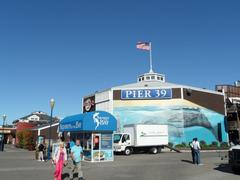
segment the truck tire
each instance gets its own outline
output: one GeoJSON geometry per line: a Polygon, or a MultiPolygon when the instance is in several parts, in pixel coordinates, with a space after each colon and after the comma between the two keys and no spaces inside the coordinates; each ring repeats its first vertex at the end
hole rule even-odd
{"type": "Polygon", "coordinates": [[[240,171],[240,169],[236,168],[237,167],[232,166],[232,171],[236,174],[238,174],[240,171]]]}
{"type": "Polygon", "coordinates": [[[132,152],[130,148],[125,148],[124,154],[128,156],[131,155],[132,152]]]}
{"type": "Polygon", "coordinates": [[[150,149],[150,153],[155,154],[159,153],[158,152],[158,148],[157,147],[153,147],[150,149]]]}

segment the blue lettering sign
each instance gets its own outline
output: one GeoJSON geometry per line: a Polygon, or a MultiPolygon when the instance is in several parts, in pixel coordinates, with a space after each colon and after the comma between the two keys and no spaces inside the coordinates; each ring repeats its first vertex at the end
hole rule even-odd
{"type": "Polygon", "coordinates": [[[168,99],[172,98],[172,89],[136,89],[134,90],[122,90],[121,93],[121,99],[168,99]]]}
{"type": "Polygon", "coordinates": [[[68,131],[73,129],[77,130],[81,130],[82,129],[82,125],[81,121],[76,121],[72,122],[66,123],[61,124],[60,122],[60,131],[68,131]]]}

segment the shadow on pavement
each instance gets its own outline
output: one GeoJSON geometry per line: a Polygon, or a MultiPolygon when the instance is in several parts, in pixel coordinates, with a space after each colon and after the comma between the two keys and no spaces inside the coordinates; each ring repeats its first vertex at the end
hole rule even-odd
{"type": "Polygon", "coordinates": [[[218,167],[214,168],[214,170],[220,171],[226,173],[232,174],[236,174],[240,175],[240,172],[237,173],[232,171],[231,165],[224,163],[226,164],[219,164],[218,167]]]}
{"type": "Polygon", "coordinates": [[[189,160],[180,160],[183,162],[190,163],[188,164],[193,164],[193,162],[189,160]]]}
{"type": "Polygon", "coordinates": [[[62,180],[66,179],[65,178],[69,179],[70,177],[69,173],[63,173],[62,176],[62,180]]]}

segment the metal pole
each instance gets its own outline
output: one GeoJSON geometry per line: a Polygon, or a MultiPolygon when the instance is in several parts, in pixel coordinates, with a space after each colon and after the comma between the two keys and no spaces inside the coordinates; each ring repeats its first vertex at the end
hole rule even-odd
{"type": "Polygon", "coordinates": [[[53,109],[51,106],[51,114],[50,123],[49,132],[49,136],[48,149],[48,160],[52,159],[51,158],[51,144],[50,146],[51,140],[51,132],[52,118],[53,109]]]}
{"type": "Polygon", "coordinates": [[[2,131],[3,131],[2,134],[2,151],[4,151],[4,126],[6,118],[5,114],[4,116],[3,114],[3,118],[2,131]]]}
{"type": "Polygon", "coordinates": [[[150,49],[150,71],[148,72],[153,73],[152,62],[152,51],[151,42],[149,43],[150,49]]]}

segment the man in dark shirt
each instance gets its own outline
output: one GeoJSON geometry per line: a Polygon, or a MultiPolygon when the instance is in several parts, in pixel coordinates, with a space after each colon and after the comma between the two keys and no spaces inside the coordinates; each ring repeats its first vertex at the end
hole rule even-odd
{"type": "Polygon", "coordinates": [[[45,147],[44,147],[43,143],[40,143],[38,147],[39,155],[39,160],[37,161],[44,161],[43,152],[45,147]]]}

